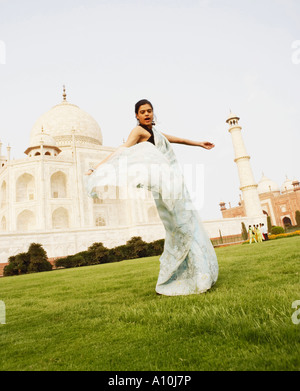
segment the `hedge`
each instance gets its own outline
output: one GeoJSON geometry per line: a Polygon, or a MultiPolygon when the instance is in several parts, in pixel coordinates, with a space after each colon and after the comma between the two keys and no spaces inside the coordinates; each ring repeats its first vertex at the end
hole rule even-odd
{"type": "Polygon", "coordinates": [[[271,229],[271,235],[276,235],[281,234],[285,232],[283,227],[279,226],[273,226],[271,229]]]}
{"type": "Polygon", "coordinates": [[[300,230],[296,231],[290,233],[286,233],[274,235],[270,235],[268,236],[270,240],[275,239],[277,239],[287,237],[297,236],[300,235],[300,230]]]}
{"type": "Polygon", "coordinates": [[[144,257],[154,256],[162,254],[164,247],[164,239],[153,241],[149,243],[143,241],[140,236],[136,236],[128,240],[125,245],[121,245],[110,249],[104,246],[102,242],[98,242],[94,243],[85,251],[57,259],[55,263],[56,268],[65,268],[78,267],[82,266],[118,262],[127,259],[134,259],[144,257]]]}
{"type": "Polygon", "coordinates": [[[24,274],[44,271],[48,271],[52,270],[52,265],[48,260],[46,251],[43,248],[41,244],[33,243],[30,245],[27,253],[20,253],[15,256],[11,256],[8,260],[8,264],[4,268],[4,276],[8,276],[24,274]]]}
{"type": "MultiPolygon", "coordinates": [[[[296,231],[290,233],[286,233],[273,235],[268,235],[268,239],[271,240],[283,238],[289,237],[298,236],[300,235],[300,230],[296,231]]],[[[245,244],[249,243],[249,238],[247,241],[243,242],[243,244],[245,244]]],[[[255,243],[254,241],[253,243],[255,243]]]]}

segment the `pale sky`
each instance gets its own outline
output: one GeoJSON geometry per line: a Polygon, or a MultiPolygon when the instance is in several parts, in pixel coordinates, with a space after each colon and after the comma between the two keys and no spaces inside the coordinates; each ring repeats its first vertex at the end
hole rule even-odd
{"type": "Polygon", "coordinates": [[[77,105],[95,118],[102,130],[104,146],[120,146],[135,125],[134,104],[143,97],[152,101],[158,121],[157,130],[191,140],[214,142],[215,148],[209,151],[198,147],[172,144],[180,164],[204,165],[204,202],[199,211],[203,220],[221,218],[219,201],[231,202],[231,206],[237,206],[241,192],[231,138],[226,121],[230,110],[240,117],[240,124],[255,180],[258,184],[263,173],[281,186],[287,174],[289,179],[300,179],[299,164],[299,145],[300,49],[300,0],[294,0],[68,0],[0,0],[0,51],[5,47],[5,56],[0,52],[0,77],[0,139],[3,144],[3,155],[8,144],[12,146],[11,156],[16,159],[25,157],[24,152],[29,145],[30,131],[37,118],[62,100],[62,84],[66,85],[68,101],[77,105]]]}

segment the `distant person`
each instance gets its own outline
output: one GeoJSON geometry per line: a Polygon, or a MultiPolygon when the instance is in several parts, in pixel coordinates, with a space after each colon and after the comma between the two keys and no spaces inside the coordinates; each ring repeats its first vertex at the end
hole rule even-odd
{"type": "Polygon", "coordinates": [[[258,229],[259,227],[259,233],[257,233],[261,235],[262,242],[263,241],[265,240],[263,235],[262,224],[263,223],[259,223],[258,229]]]}
{"type": "Polygon", "coordinates": [[[269,240],[268,235],[268,231],[267,226],[264,225],[264,223],[262,223],[262,232],[265,240],[269,240]]]}
{"type": "Polygon", "coordinates": [[[256,228],[257,240],[260,244],[263,240],[263,236],[260,228],[258,224],[257,224],[256,228]]]}
{"type": "Polygon", "coordinates": [[[248,229],[249,237],[249,244],[253,243],[252,242],[253,239],[257,244],[257,242],[255,236],[255,234],[253,229],[250,224],[248,229]]]}
{"type": "Polygon", "coordinates": [[[256,241],[258,241],[257,232],[257,225],[253,225],[253,229],[255,236],[256,241]]]}

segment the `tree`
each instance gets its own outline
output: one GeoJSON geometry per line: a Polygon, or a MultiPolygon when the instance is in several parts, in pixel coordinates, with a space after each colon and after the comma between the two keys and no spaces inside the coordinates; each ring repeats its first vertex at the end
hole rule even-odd
{"type": "Polygon", "coordinates": [[[296,210],[295,214],[296,224],[299,228],[300,226],[300,210],[296,210]]]}
{"type": "Polygon", "coordinates": [[[52,270],[52,266],[48,259],[46,251],[43,248],[41,244],[33,243],[29,246],[28,253],[30,260],[28,268],[28,273],[35,272],[39,272],[52,270]]]}
{"type": "Polygon", "coordinates": [[[76,254],[71,257],[71,267],[76,267],[85,266],[87,265],[87,261],[86,260],[82,255],[83,254],[76,254]]]}
{"type": "Polygon", "coordinates": [[[242,224],[242,238],[243,240],[247,240],[248,238],[248,233],[246,228],[244,222],[240,223],[242,224]]]}
{"type": "Polygon", "coordinates": [[[18,269],[18,274],[25,274],[27,273],[30,262],[30,257],[28,253],[28,252],[26,253],[20,253],[16,255],[15,260],[16,266],[18,269]]]}
{"type": "Polygon", "coordinates": [[[27,273],[30,260],[28,253],[20,253],[16,255],[9,257],[8,262],[9,264],[5,266],[4,271],[4,276],[9,276],[14,275],[25,274],[27,273]]]}
{"type": "Polygon", "coordinates": [[[223,239],[220,228],[219,231],[220,243],[223,243],[223,239]]]}
{"type": "Polygon", "coordinates": [[[8,265],[4,269],[4,276],[7,276],[23,274],[34,272],[38,272],[52,270],[52,266],[47,257],[46,251],[43,249],[41,244],[32,243],[29,248],[27,253],[20,253],[15,256],[11,256],[8,260],[8,265]]]}
{"type": "Polygon", "coordinates": [[[127,251],[126,245],[120,245],[122,246],[117,246],[109,250],[108,261],[109,263],[114,262],[118,262],[123,260],[127,258],[127,251]]]}
{"type": "Polygon", "coordinates": [[[268,232],[270,233],[272,229],[271,217],[269,216],[267,216],[267,222],[268,232]]]}
{"type": "Polygon", "coordinates": [[[3,271],[3,275],[5,276],[9,276],[18,275],[19,273],[16,261],[16,256],[10,256],[8,260],[8,265],[5,266],[3,271]]]}
{"type": "Polygon", "coordinates": [[[165,239],[160,239],[156,240],[152,242],[154,250],[155,250],[155,254],[153,255],[159,255],[163,253],[164,249],[164,247],[165,239]]]}
{"type": "Polygon", "coordinates": [[[102,242],[95,242],[97,243],[93,243],[88,249],[88,251],[91,255],[92,260],[93,258],[92,265],[93,263],[96,264],[107,263],[108,261],[109,249],[104,246],[102,242]]]}
{"type": "Polygon", "coordinates": [[[128,247],[131,258],[138,258],[147,256],[147,253],[148,245],[145,241],[144,242],[140,236],[135,236],[126,242],[126,244],[128,247]]]}

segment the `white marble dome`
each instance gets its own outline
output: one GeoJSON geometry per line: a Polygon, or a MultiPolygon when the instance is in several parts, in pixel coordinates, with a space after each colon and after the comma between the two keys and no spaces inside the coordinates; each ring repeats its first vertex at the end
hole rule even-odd
{"type": "Polygon", "coordinates": [[[263,174],[261,179],[258,183],[258,187],[257,189],[259,194],[267,193],[271,191],[272,192],[274,192],[280,194],[280,189],[277,183],[268,178],[263,174]]]}
{"type": "Polygon", "coordinates": [[[74,133],[76,145],[84,145],[88,144],[97,145],[102,145],[103,140],[102,137],[102,133],[99,125],[93,117],[77,106],[68,102],[65,99],[59,104],[55,106],[38,118],[31,131],[30,138],[30,146],[35,142],[36,138],[41,132],[42,126],[48,134],[55,140],[57,146],[60,147],[70,146],[72,143],[74,133]]]}
{"type": "Polygon", "coordinates": [[[284,193],[292,192],[294,191],[293,180],[288,179],[287,175],[285,181],[282,185],[281,187],[281,191],[284,195],[284,193]]]}

